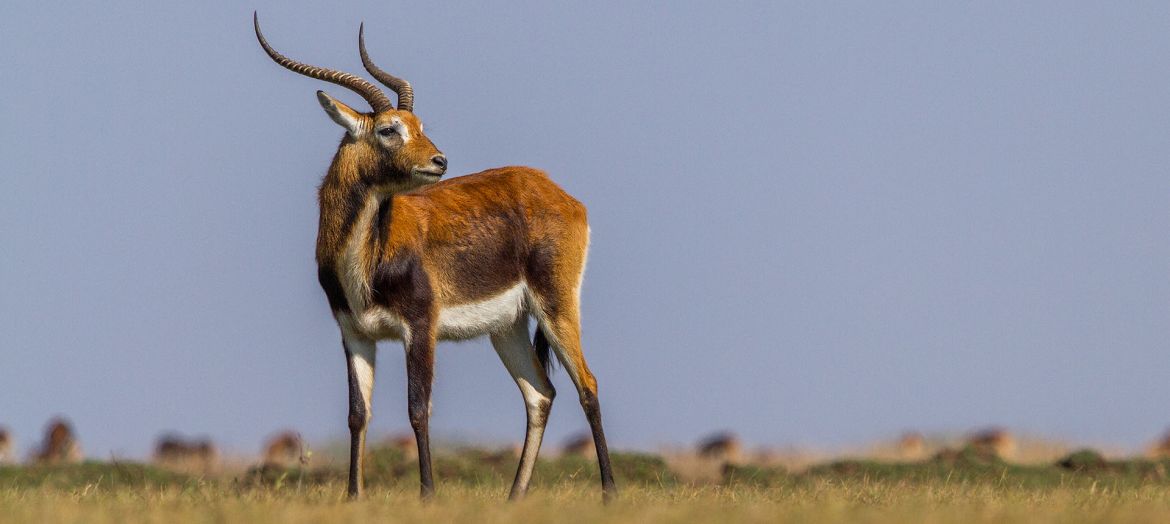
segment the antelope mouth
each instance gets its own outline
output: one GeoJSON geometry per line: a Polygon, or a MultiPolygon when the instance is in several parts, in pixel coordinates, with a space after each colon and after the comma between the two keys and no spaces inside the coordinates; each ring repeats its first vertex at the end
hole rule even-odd
{"type": "Polygon", "coordinates": [[[431,168],[414,168],[412,171],[412,175],[417,178],[427,181],[436,181],[442,177],[446,170],[442,170],[431,168]]]}

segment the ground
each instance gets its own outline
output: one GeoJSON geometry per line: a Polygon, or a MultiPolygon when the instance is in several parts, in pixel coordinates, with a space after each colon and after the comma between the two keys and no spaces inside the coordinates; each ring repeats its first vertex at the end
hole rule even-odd
{"type": "Polygon", "coordinates": [[[519,503],[505,503],[512,463],[471,449],[436,458],[438,494],[433,503],[420,503],[412,463],[396,452],[374,452],[368,496],[360,502],[346,502],[341,468],[295,469],[268,468],[215,476],[177,474],[138,464],[92,462],[74,466],[0,467],[0,522],[196,522],[209,521],[282,522],[518,522],[774,522],[778,521],[903,522],[1153,522],[1170,520],[1170,463],[1158,460],[1107,461],[1091,452],[1074,454],[1054,464],[1026,466],[1009,464],[976,450],[961,450],[917,462],[896,464],[865,461],[837,461],[792,474],[777,468],[727,466],[720,481],[703,484],[682,481],[654,455],[620,454],[614,457],[622,497],[608,506],[601,504],[594,462],[577,457],[541,461],[530,497],[519,503]]]}

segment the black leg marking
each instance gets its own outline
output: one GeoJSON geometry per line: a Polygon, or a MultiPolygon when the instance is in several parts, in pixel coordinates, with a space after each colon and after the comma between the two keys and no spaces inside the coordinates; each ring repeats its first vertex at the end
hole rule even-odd
{"type": "Polygon", "coordinates": [[[367,411],[354,366],[352,353],[346,348],[345,353],[347,361],[349,392],[349,409],[348,424],[351,434],[350,463],[347,494],[352,499],[362,496],[364,489],[364,444],[367,419],[367,411]]]}
{"type": "Polygon", "coordinates": [[[429,335],[429,331],[425,326],[420,329],[411,329],[411,333],[417,333],[417,339],[410,344],[407,356],[408,394],[408,409],[410,422],[415,433],[420,471],[420,495],[424,500],[433,497],[434,487],[429,440],[429,422],[430,402],[434,368],[434,342],[429,335]]]}
{"type": "Polygon", "coordinates": [[[617,491],[613,478],[612,468],[601,421],[601,414],[598,399],[593,392],[585,391],[581,397],[581,403],[592,431],[599,465],[603,492],[603,500],[608,503],[617,497],[617,491]]]}

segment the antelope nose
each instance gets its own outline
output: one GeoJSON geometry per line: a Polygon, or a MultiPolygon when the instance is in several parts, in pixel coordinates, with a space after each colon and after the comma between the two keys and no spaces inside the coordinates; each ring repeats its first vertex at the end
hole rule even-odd
{"type": "Polygon", "coordinates": [[[444,155],[440,154],[432,157],[432,162],[441,169],[446,170],[447,166],[447,159],[444,155]]]}

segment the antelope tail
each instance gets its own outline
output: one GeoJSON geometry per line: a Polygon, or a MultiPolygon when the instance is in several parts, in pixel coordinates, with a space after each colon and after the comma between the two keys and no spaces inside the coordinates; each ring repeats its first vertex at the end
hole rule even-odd
{"type": "Polygon", "coordinates": [[[535,332],[533,343],[533,347],[539,362],[545,370],[547,375],[551,376],[553,369],[554,361],[551,359],[550,344],[538,322],[535,332]]]}

